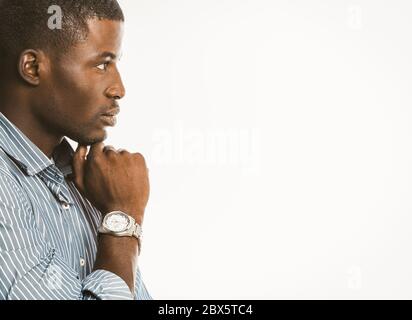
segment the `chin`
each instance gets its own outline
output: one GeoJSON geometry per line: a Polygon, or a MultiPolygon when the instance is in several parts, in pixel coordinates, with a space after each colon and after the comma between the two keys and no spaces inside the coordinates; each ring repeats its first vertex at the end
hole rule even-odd
{"type": "Polygon", "coordinates": [[[104,130],[98,130],[101,132],[96,133],[78,136],[75,139],[71,138],[73,140],[77,142],[82,145],[87,145],[87,146],[102,142],[106,140],[107,138],[107,132],[104,130]]]}

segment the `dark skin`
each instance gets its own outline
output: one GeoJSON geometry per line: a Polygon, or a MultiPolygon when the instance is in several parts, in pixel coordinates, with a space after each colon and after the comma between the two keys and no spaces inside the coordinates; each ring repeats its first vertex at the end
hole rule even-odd
{"type": "Polygon", "coordinates": [[[55,148],[61,141],[65,135],[83,145],[89,145],[103,141],[106,137],[105,124],[100,120],[101,115],[117,108],[117,101],[125,96],[125,90],[116,66],[117,59],[120,53],[123,29],[122,22],[104,20],[100,21],[96,19],[89,22],[89,32],[87,40],[79,43],[63,55],[57,57],[44,51],[28,49],[21,53],[17,68],[12,71],[13,84],[8,81],[7,101],[2,103],[2,112],[30,138],[49,158],[55,148]],[[16,105],[20,106],[17,111],[16,105]]]}
{"type": "MultiPolygon", "coordinates": [[[[117,150],[110,146],[104,146],[103,142],[107,135],[105,127],[115,125],[115,116],[119,110],[118,100],[126,94],[117,66],[123,34],[123,22],[93,19],[88,22],[89,32],[86,40],[78,43],[61,56],[43,50],[27,49],[20,54],[17,65],[13,63],[5,63],[0,89],[2,100],[0,111],[24,133],[46,156],[51,157],[54,150],[66,136],[79,143],[73,161],[73,180],[82,194],[104,214],[117,210],[124,211],[133,217],[141,225],[149,196],[149,180],[144,157],[140,154],[117,150]],[[89,145],[90,151],[86,152],[89,145]]],[[[107,270],[121,276],[133,293],[139,247],[136,238],[121,238],[108,235],[100,235],[96,260],[94,268],[107,270]]]]}

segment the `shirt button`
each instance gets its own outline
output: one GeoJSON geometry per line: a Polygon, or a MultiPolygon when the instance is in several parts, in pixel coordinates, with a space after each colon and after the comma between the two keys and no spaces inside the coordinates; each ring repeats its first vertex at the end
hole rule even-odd
{"type": "Polygon", "coordinates": [[[62,206],[64,210],[68,210],[70,207],[68,203],[64,202],[63,201],[62,206]]]}
{"type": "Polygon", "coordinates": [[[82,258],[80,258],[80,266],[83,267],[85,266],[85,260],[82,258]]]}

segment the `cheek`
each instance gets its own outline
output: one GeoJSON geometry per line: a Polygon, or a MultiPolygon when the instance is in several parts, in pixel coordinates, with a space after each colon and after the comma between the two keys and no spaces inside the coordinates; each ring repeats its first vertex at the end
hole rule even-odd
{"type": "Polygon", "coordinates": [[[63,75],[58,73],[55,82],[55,96],[57,99],[57,103],[64,113],[76,119],[83,120],[82,122],[86,121],[104,109],[104,105],[103,98],[104,100],[103,90],[99,82],[89,74],[80,72],[77,70],[73,70],[69,73],[67,72],[63,75]]]}

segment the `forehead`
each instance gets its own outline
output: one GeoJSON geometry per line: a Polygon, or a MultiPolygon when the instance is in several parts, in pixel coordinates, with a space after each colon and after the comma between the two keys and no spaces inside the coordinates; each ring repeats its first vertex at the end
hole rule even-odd
{"type": "Polygon", "coordinates": [[[82,60],[91,59],[99,54],[103,52],[111,52],[118,56],[120,53],[123,35],[123,22],[121,21],[90,19],[88,22],[88,34],[86,39],[81,41],[72,47],[69,54],[72,58],[82,60]]]}

